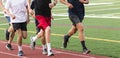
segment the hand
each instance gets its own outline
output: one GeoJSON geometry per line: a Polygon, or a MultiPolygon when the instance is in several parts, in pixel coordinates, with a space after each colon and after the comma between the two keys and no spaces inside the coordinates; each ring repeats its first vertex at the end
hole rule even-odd
{"type": "Polygon", "coordinates": [[[32,17],[35,18],[35,14],[33,10],[31,9],[29,9],[29,12],[32,17]]]}
{"type": "Polygon", "coordinates": [[[85,4],[89,4],[89,1],[87,0],[85,0],[85,4]]]}
{"type": "Polygon", "coordinates": [[[33,14],[32,17],[35,18],[35,14],[33,14]]]}
{"type": "Polygon", "coordinates": [[[3,9],[4,14],[5,13],[8,13],[8,10],[7,9],[3,9]]]}
{"type": "Polygon", "coordinates": [[[9,15],[13,18],[11,19],[13,19],[17,18],[13,15],[9,15]]]}
{"type": "Polygon", "coordinates": [[[3,12],[4,10],[4,14],[5,13],[11,16],[12,19],[15,19],[15,16],[8,11],[8,10],[4,8],[3,12]]]}
{"type": "Polygon", "coordinates": [[[69,3],[66,5],[70,8],[73,8],[73,5],[69,3]]]}
{"type": "Polygon", "coordinates": [[[31,15],[35,14],[34,13],[32,9],[29,9],[30,16],[31,15]]]}
{"type": "Polygon", "coordinates": [[[49,3],[49,7],[52,8],[55,6],[54,3],[49,3]]]}

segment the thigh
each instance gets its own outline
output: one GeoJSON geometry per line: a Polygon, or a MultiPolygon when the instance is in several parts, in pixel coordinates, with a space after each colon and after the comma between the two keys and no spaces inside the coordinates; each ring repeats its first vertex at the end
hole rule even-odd
{"type": "Polygon", "coordinates": [[[27,37],[27,31],[22,31],[22,35],[25,40],[27,37]]]}
{"type": "Polygon", "coordinates": [[[9,32],[14,32],[14,29],[12,23],[8,29],[9,32]]]}

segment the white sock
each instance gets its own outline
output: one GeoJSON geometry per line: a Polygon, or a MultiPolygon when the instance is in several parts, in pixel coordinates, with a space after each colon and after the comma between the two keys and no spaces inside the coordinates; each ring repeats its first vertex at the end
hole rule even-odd
{"type": "Polygon", "coordinates": [[[37,36],[33,37],[33,41],[34,43],[37,39],[37,36]]]}
{"type": "Polygon", "coordinates": [[[47,48],[46,45],[47,44],[43,45],[42,46],[43,50],[47,48]]]}
{"type": "Polygon", "coordinates": [[[18,46],[18,51],[22,51],[22,46],[18,46]]]}
{"type": "Polygon", "coordinates": [[[51,49],[51,44],[49,43],[47,43],[47,50],[49,54],[51,49]]]}

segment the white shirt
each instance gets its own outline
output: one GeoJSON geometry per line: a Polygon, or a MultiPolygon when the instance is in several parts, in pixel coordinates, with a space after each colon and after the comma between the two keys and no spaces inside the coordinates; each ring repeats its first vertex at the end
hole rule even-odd
{"type": "Polygon", "coordinates": [[[5,4],[6,9],[10,9],[11,15],[12,13],[15,17],[15,19],[12,19],[11,17],[11,22],[13,23],[17,23],[26,22],[27,18],[26,10],[27,2],[26,0],[7,0],[6,5],[5,4]]]}

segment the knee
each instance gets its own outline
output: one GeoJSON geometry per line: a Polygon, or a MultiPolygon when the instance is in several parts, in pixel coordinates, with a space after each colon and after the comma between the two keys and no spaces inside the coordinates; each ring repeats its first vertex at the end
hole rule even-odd
{"type": "Polygon", "coordinates": [[[72,35],[76,33],[76,30],[71,31],[73,32],[69,32],[69,35],[72,35]]]}
{"type": "Polygon", "coordinates": [[[22,35],[17,36],[22,39],[22,35]]]}
{"type": "Polygon", "coordinates": [[[27,34],[23,34],[22,37],[24,39],[28,38],[27,37],[27,34]]]}
{"type": "Polygon", "coordinates": [[[80,31],[84,31],[84,27],[81,25],[76,28],[80,31]]]}
{"type": "Polygon", "coordinates": [[[46,30],[50,31],[50,29],[51,31],[50,26],[46,27],[45,31],[46,30]]]}
{"type": "Polygon", "coordinates": [[[26,39],[28,37],[26,36],[22,36],[22,38],[26,39]]]}
{"type": "Polygon", "coordinates": [[[82,31],[84,31],[83,25],[80,29],[82,31]]]}
{"type": "Polygon", "coordinates": [[[83,27],[78,29],[80,30],[78,31],[82,31],[80,32],[84,31],[84,28],[83,27]]]}
{"type": "Polygon", "coordinates": [[[28,37],[23,37],[25,39],[28,37]]]}

